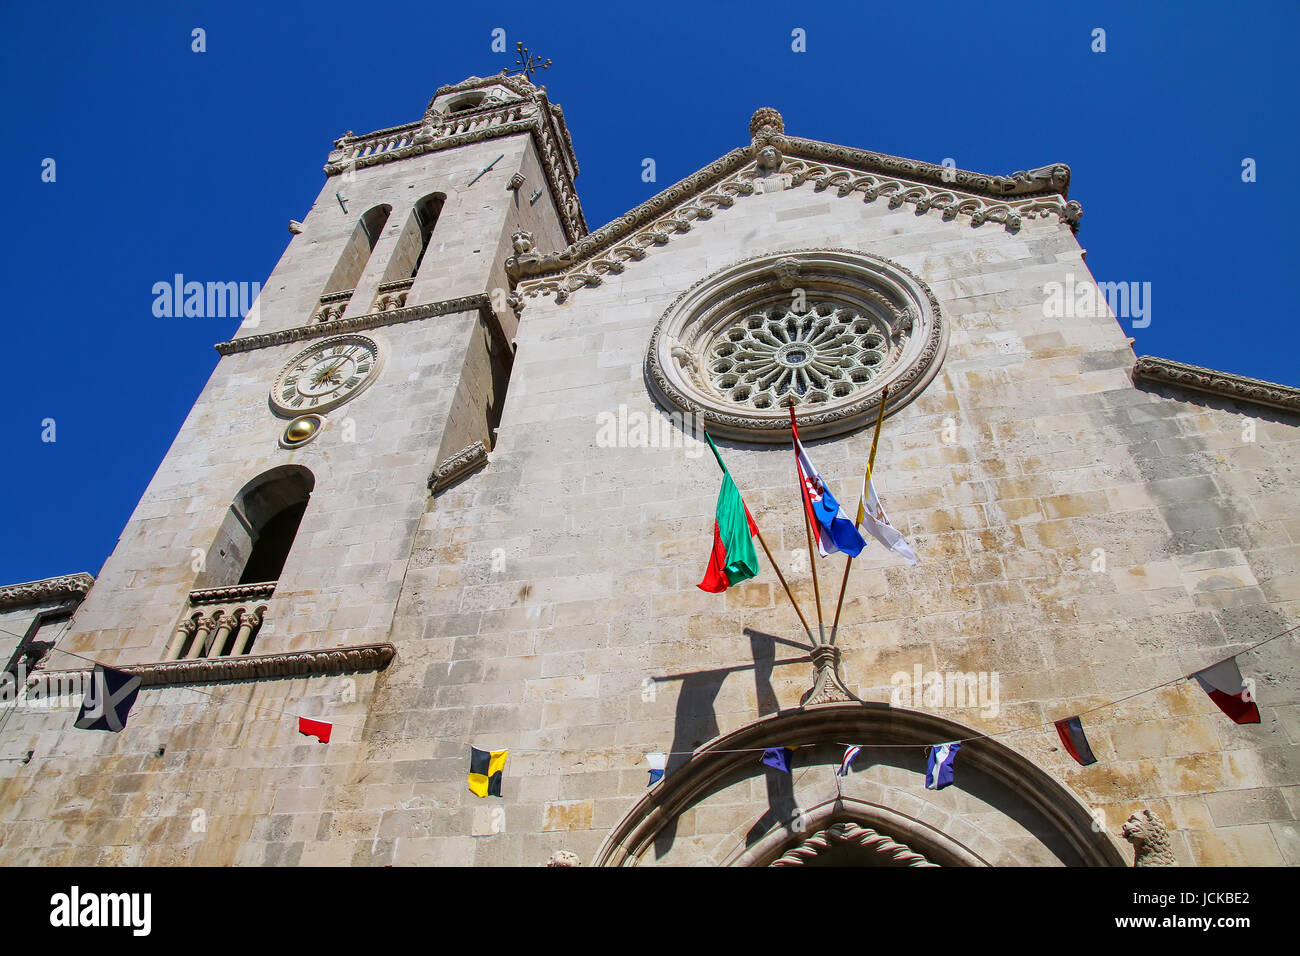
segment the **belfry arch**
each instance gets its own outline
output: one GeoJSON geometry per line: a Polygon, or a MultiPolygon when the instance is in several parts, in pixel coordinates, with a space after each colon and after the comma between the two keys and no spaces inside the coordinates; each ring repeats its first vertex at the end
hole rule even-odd
{"type": "Polygon", "coordinates": [[[1112,838],[1096,826],[1089,808],[1048,772],[998,739],[936,715],[878,704],[838,703],[809,706],[765,717],[707,743],[642,797],[609,834],[594,861],[596,865],[621,866],[642,864],[748,866],[789,865],[969,866],[1024,865],[1127,866],[1126,859],[1112,838]],[[941,791],[924,790],[925,746],[963,739],[954,785],[941,791]],[[797,746],[794,774],[767,769],[758,760],[764,747],[797,746]],[[834,772],[847,743],[863,746],[850,775],[838,778],[834,772]],[[676,830],[692,810],[690,839],[682,840],[676,830]],[[740,820],[731,829],[713,827],[703,820],[740,820]],[[753,797],[765,777],[767,799],[753,797]]]}
{"type": "Polygon", "coordinates": [[[308,505],[315,483],[313,473],[301,465],[281,465],[261,474],[245,484],[238,493],[227,510],[216,537],[208,552],[204,570],[196,580],[196,587],[208,588],[277,580],[294,543],[299,525],[308,505]]]}

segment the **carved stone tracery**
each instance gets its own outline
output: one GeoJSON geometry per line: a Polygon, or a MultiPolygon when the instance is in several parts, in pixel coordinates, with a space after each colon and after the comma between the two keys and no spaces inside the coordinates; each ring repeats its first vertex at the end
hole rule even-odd
{"type": "Polygon", "coordinates": [[[751,441],[776,442],[788,439],[788,414],[780,403],[793,397],[799,410],[801,434],[812,438],[848,431],[874,419],[884,385],[890,386],[890,408],[897,408],[917,395],[936,373],[946,345],[946,330],[936,298],[911,272],[884,259],[851,250],[792,250],[746,259],[702,279],[675,300],[656,325],[646,357],[646,377],[656,398],[668,408],[699,413],[717,434],[751,441]],[[794,308],[786,283],[795,273],[807,308],[794,308]]]}

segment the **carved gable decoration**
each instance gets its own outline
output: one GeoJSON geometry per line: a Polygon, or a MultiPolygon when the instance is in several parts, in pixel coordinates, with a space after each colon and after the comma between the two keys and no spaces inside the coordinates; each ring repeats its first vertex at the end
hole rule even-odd
{"type": "Polygon", "coordinates": [[[621,273],[628,262],[642,260],[648,252],[735,204],[735,200],[775,189],[810,187],[817,191],[833,189],[840,198],[859,197],[865,203],[884,200],[891,209],[911,204],[919,214],[937,210],[944,220],[965,220],[974,228],[993,222],[1014,233],[1031,219],[1048,218],[1076,228],[1083,211],[1079,203],[1067,200],[1070,172],[1067,165],[1056,164],[1007,176],[990,176],[817,141],[786,136],[779,112],[766,107],[753,114],[750,146],[733,151],[560,252],[507,265],[521,300],[552,295],[561,303],[580,288],[600,285],[604,275],[621,273]]]}

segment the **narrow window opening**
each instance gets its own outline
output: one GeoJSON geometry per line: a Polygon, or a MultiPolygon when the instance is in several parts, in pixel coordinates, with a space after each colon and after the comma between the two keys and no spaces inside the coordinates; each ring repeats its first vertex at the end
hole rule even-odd
{"type": "Polygon", "coordinates": [[[308,503],[304,501],[285,508],[271,518],[262,529],[254,543],[239,584],[274,581],[278,579],[286,561],[308,503]]]}

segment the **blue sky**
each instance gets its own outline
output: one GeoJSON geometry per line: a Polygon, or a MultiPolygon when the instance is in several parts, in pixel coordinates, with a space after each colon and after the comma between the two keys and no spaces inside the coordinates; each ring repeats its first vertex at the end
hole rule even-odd
{"type": "Polygon", "coordinates": [[[0,584],[100,567],[217,360],[212,344],[232,335],[238,320],[154,318],[152,285],[177,273],[202,281],[265,281],[288,241],[287,221],[304,215],[324,181],[321,168],[332,140],[349,128],[359,133],[418,119],[437,86],[511,66],[516,39],[556,63],[538,79],[564,108],[582,169],[577,186],[593,229],[747,140],[747,120],[759,105],[781,109],[789,133],[1002,175],[1063,160],[1073,168],[1071,195],[1085,208],[1080,237],[1097,280],[1152,282],[1151,323],[1134,331],[1139,351],[1298,386],[1296,158],[1300,153],[1296,119],[1298,4],[1177,5],[956,3],[835,5],[655,3],[643,4],[219,2],[17,4],[0,10],[0,88],[11,145],[0,154],[8,211],[3,243],[5,369],[0,384],[5,459],[0,484],[4,513],[0,584]],[[489,49],[496,26],[507,30],[508,54],[489,49]],[[191,52],[191,29],[205,29],[207,52],[191,52]],[[1106,29],[1106,53],[1091,52],[1093,29],[1106,29]],[[1257,161],[1257,183],[1240,179],[1245,157],[1257,161]],[[646,157],[656,159],[657,183],[640,180],[646,157]],[[56,160],[56,182],[40,181],[46,157],[56,160]],[[795,28],[806,31],[806,53],[790,49],[795,28]],[[41,441],[44,419],[55,419],[56,442],[41,441]]]}

